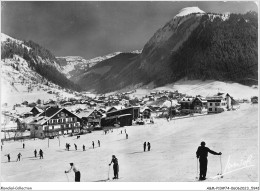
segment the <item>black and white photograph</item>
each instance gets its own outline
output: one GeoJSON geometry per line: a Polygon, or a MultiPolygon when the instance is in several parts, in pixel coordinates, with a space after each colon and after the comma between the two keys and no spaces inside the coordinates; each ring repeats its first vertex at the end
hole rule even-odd
{"type": "Polygon", "coordinates": [[[1,1],[1,172],[1,190],[65,190],[114,189],[127,190],[131,189],[162,190],[259,190],[259,171],[258,70],[258,1],[1,1]]]}

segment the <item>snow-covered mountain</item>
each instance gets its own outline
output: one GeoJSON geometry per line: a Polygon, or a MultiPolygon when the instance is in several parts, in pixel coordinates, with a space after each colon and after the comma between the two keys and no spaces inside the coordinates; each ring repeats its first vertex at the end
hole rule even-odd
{"type": "Polygon", "coordinates": [[[253,12],[249,12],[245,14],[237,14],[227,13],[223,14],[207,13],[197,7],[188,7],[183,9],[154,34],[144,46],[141,53],[137,55],[126,55],[122,56],[118,55],[101,63],[90,69],[83,75],[78,77],[77,81],[88,90],[95,90],[99,92],[107,92],[129,87],[134,87],[146,84],[153,83],[157,87],[183,79],[198,80],[209,80],[232,81],[248,85],[252,85],[257,82],[258,71],[257,56],[257,27],[258,29],[257,13],[253,12]],[[116,62],[117,69],[113,68],[116,62]]]}
{"type": "Polygon", "coordinates": [[[121,53],[122,52],[116,52],[103,56],[101,56],[87,60],[82,57],[78,56],[73,56],[57,57],[61,64],[62,72],[69,78],[73,79],[77,76],[85,72],[90,68],[94,66],[98,63],[102,61],[113,57],[121,53]]]}
{"type": "Polygon", "coordinates": [[[9,36],[5,34],[1,33],[1,53],[2,81],[6,84],[4,85],[8,90],[13,90],[18,92],[28,88],[28,85],[37,84],[52,84],[53,87],[55,84],[60,87],[77,90],[77,86],[67,79],[61,72],[61,67],[58,61],[52,53],[48,50],[32,41],[22,41],[9,36]],[[19,84],[20,88],[16,88],[15,84],[19,84]]]}

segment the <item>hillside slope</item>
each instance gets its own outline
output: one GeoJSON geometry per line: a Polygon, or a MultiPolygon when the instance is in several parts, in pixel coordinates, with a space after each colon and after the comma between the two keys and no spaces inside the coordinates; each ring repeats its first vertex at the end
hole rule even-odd
{"type": "Polygon", "coordinates": [[[64,88],[76,90],[80,90],[80,87],[75,84],[66,78],[61,72],[61,68],[59,62],[51,52],[43,47],[32,41],[21,41],[13,38],[1,33],[1,58],[4,63],[6,59],[10,59],[17,63],[15,67],[21,67],[19,60],[15,60],[14,57],[17,56],[21,57],[27,64],[30,69],[34,71],[40,75],[42,79],[46,79],[64,88]]]}
{"type": "MultiPolygon", "coordinates": [[[[104,93],[104,92],[115,91],[129,86],[135,87],[153,82],[156,87],[175,82],[181,79],[198,80],[208,80],[231,81],[247,85],[257,84],[258,68],[257,58],[258,56],[257,33],[258,29],[257,22],[257,13],[253,12],[249,12],[246,14],[226,14],[226,15],[210,13],[205,13],[201,10],[193,7],[184,9],[164,26],[156,32],[153,36],[145,45],[141,54],[134,56],[130,62],[126,56],[125,60],[121,56],[120,61],[122,63],[121,70],[114,72],[110,69],[110,76],[107,72],[98,74],[98,81],[95,72],[90,71],[83,76],[79,76],[78,80],[82,86],[85,82],[91,86],[85,85],[83,88],[87,90],[93,90],[104,93]],[[90,85],[95,83],[96,87],[90,85]]],[[[112,64],[113,60],[108,62],[112,64]]],[[[102,65],[96,65],[98,68],[102,65]]]]}

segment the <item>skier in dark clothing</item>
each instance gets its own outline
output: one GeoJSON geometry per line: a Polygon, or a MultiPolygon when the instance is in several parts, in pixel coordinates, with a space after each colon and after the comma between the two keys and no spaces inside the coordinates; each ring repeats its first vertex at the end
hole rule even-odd
{"type": "Polygon", "coordinates": [[[72,169],[75,173],[75,182],[80,182],[80,179],[81,175],[79,170],[75,165],[74,163],[70,163],[71,168],[67,171],[65,171],[65,173],[69,173],[72,169]]]}
{"type": "Polygon", "coordinates": [[[148,151],[150,151],[151,145],[149,142],[147,143],[148,151]]]}
{"type": "Polygon", "coordinates": [[[75,150],[77,150],[77,146],[78,145],[74,144],[75,148],[75,150]]]}
{"type": "Polygon", "coordinates": [[[92,144],[94,150],[94,141],[92,141],[92,144]]]}
{"type": "Polygon", "coordinates": [[[113,167],[114,175],[113,179],[118,179],[119,167],[118,160],[115,155],[112,155],[112,159],[110,165],[109,163],[109,167],[113,162],[113,167]]]}
{"type": "Polygon", "coordinates": [[[83,151],[85,151],[85,145],[83,145],[83,151]]]}
{"type": "Polygon", "coordinates": [[[23,142],[23,150],[25,148],[25,144],[23,142]]]}
{"type": "Polygon", "coordinates": [[[128,139],[128,134],[126,132],[126,139],[128,139]]]}
{"type": "Polygon", "coordinates": [[[100,148],[100,141],[98,139],[98,144],[100,148]]]}
{"type": "Polygon", "coordinates": [[[4,156],[7,156],[8,160],[9,163],[10,161],[10,154],[8,154],[4,156]]]}
{"type": "Polygon", "coordinates": [[[16,163],[19,159],[20,162],[20,157],[22,156],[20,152],[17,156],[17,160],[16,163]]]}
{"type": "Polygon", "coordinates": [[[209,148],[204,146],[207,144],[203,141],[202,143],[201,141],[201,146],[198,147],[196,154],[197,158],[199,158],[200,166],[200,175],[199,180],[205,180],[206,178],[207,169],[208,159],[207,161],[208,152],[214,155],[221,155],[222,153],[220,152],[218,153],[209,149],[209,148]]]}
{"type": "Polygon", "coordinates": [[[37,152],[36,148],[34,152],[35,158],[37,157],[37,152]]]}
{"type": "Polygon", "coordinates": [[[69,152],[70,144],[67,145],[68,150],[69,152]]]}
{"type": "Polygon", "coordinates": [[[145,153],[146,150],[146,143],[145,141],[143,145],[144,151],[145,153]]]}
{"type": "Polygon", "coordinates": [[[43,159],[43,151],[40,149],[39,153],[40,157],[40,159],[43,159]]]}

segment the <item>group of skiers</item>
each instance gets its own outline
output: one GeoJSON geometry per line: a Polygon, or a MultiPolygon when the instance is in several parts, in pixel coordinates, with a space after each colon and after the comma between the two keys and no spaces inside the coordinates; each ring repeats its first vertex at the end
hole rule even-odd
{"type": "MultiPolygon", "coordinates": [[[[43,159],[43,152],[40,148],[39,153],[40,159],[43,159]]],[[[35,158],[37,158],[37,150],[35,148],[34,153],[35,158]]]]}
{"type": "MultiPolygon", "coordinates": [[[[21,159],[22,154],[20,153],[18,153],[16,162],[20,161],[21,159]]],[[[40,149],[39,153],[40,159],[43,159],[43,151],[40,149]]],[[[9,163],[11,158],[10,156],[10,152],[9,154],[4,155],[7,156],[8,160],[9,163]]],[[[35,148],[34,153],[35,158],[37,158],[37,151],[35,148]]]]}
{"type": "MultiPolygon", "coordinates": [[[[65,149],[69,151],[70,145],[69,143],[66,143],[65,147],[67,148],[65,149]]],[[[93,140],[92,142],[92,144],[93,150],[95,148],[95,144],[93,140]]],[[[83,151],[86,151],[86,148],[84,144],[83,145],[82,147],[83,151]]],[[[77,150],[77,144],[74,143],[75,150],[77,150]]],[[[101,144],[99,139],[98,142],[98,147],[100,147],[100,143],[101,144]]]]}
{"type": "MultiPolygon", "coordinates": [[[[95,144],[93,140],[92,142],[92,144],[93,150],[95,148],[95,144]]],[[[98,139],[98,147],[100,147],[100,141],[98,139]]]]}
{"type": "Polygon", "coordinates": [[[150,142],[146,142],[148,143],[144,142],[143,146],[144,152],[146,151],[146,147],[147,145],[147,150],[150,151],[151,147],[151,146],[150,142]]]}
{"type": "MultiPolygon", "coordinates": [[[[118,179],[119,177],[119,167],[118,160],[115,155],[112,155],[112,159],[110,163],[109,164],[110,167],[113,162],[113,167],[114,175],[113,179],[118,179]]],[[[73,170],[75,174],[75,182],[80,182],[81,176],[80,170],[79,169],[74,163],[70,163],[70,169],[66,171],[65,169],[65,173],[68,173],[72,171],[73,170]]]]}

